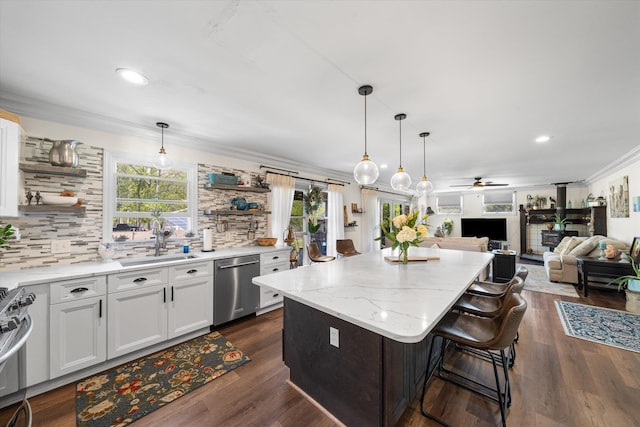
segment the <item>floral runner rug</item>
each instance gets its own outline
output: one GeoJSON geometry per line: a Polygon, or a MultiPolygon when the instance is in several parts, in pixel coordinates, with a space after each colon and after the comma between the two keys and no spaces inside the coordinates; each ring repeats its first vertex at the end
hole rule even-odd
{"type": "Polygon", "coordinates": [[[76,403],[77,425],[82,427],[125,426],[203,385],[252,360],[216,331],[138,359],[87,378],[77,383],[76,403]]]}
{"type": "Polygon", "coordinates": [[[623,349],[640,353],[640,315],[623,311],[556,300],[556,308],[566,335],[623,349]]]}

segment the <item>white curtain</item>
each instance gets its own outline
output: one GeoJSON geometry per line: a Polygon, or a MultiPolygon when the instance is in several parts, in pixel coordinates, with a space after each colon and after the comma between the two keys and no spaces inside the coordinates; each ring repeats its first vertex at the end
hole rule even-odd
{"type": "Polygon", "coordinates": [[[364,251],[369,252],[380,249],[380,242],[373,240],[380,235],[380,227],[379,220],[380,216],[378,210],[378,204],[377,191],[363,188],[361,191],[363,210],[364,210],[362,219],[363,235],[364,240],[361,245],[364,251]]]}
{"type": "Polygon", "coordinates": [[[332,256],[337,256],[336,245],[336,240],[344,238],[343,186],[335,184],[328,184],[328,202],[327,225],[327,255],[332,256]]]}
{"type": "Polygon", "coordinates": [[[269,217],[269,236],[278,238],[278,244],[283,244],[284,232],[289,225],[295,185],[295,178],[288,176],[267,173],[266,181],[270,184],[271,191],[268,196],[271,213],[269,217]]]}

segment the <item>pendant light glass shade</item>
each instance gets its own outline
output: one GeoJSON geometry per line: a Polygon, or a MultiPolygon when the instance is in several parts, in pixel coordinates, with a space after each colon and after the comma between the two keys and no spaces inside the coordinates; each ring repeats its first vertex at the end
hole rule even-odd
{"type": "Polygon", "coordinates": [[[166,123],[159,122],[155,124],[162,129],[162,143],[160,151],[154,155],[152,162],[155,167],[162,170],[169,169],[173,164],[172,160],[166,153],[163,140],[164,130],[170,126],[166,123]]]}
{"type": "Polygon", "coordinates": [[[391,181],[391,185],[394,190],[401,191],[408,191],[411,185],[411,177],[406,173],[402,167],[401,163],[402,157],[402,148],[401,125],[401,121],[406,118],[406,114],[397,114],[394,118],[399,121],[400,131],[400,164],[398,168],[396,173],[392,176],[391,181]]]}
{"type": "Polygon", "coordinates": [[[425,196],[433,191],[433,184],[427,179],[426,174],[426,137],[431,134],[428,132],[424,132],[419,135],[423,138],[423,176],[421,181],[417,183],[416,187],[416,191],[420,196],[425,196]]]}
{"type": "Polygon", "coordinates": [[[364,154],[362,161],[357,164],[354,169],[354,177],[357,182],[362,185],[366,185],[375,183],[379,175],[379,170],[377,166],[373,161],[369,160],[368,155],[364,154]]]}
{"type": "Polygon", "coordinates": [[[423,176],[421,181],[416,185],[416,190],[419,195],[425,196],[433,191],[433,184],[429,181],[427,180],[426,176],[423,176]]]}
{"type": "Polygon", "coordinates": [[[366,99],[367,95],[371,94],[373,90],[372,86],[366,85],[360,87],[358,90],[359,94],[364,96],[365,102],[365,130],[364,134],[365,148],[364,154],[361,161],[355,166],[353,171],[354,177],[357,183],[363,185],[373,184],[377,179],[379,175],[379,170],[377,165],[369,159],[367,152],[367,116],[366,99]]]}

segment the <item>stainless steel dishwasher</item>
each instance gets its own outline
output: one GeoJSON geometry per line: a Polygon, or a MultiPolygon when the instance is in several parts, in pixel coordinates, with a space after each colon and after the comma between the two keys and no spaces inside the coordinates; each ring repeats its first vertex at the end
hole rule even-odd
{"type": "Polygon", "coordinates": [[[252,283],[252,278],[260,275],[260,255],[251,255],[219,260],[214,261],[214,325],[219,325],[244,316],[257,312],[260,304],[260,288],[252,283]]]}

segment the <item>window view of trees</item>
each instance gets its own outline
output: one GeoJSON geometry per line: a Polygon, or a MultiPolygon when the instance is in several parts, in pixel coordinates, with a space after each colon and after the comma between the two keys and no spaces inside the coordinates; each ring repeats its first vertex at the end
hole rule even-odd
{"type": "Polygon", "coordinates": [[[154,214],[163,219],[174,231],[174,236],[183,236],[191,228],[190,224],[188,200],[188,179],[187,172],[179,170],[160,170],[154,167],[129,163],[117,163],[115,177],[116,182],[115,211],[113,219],[113,241],[138,240],[146,240],[151,238],[149,227],[154,214]]]}

